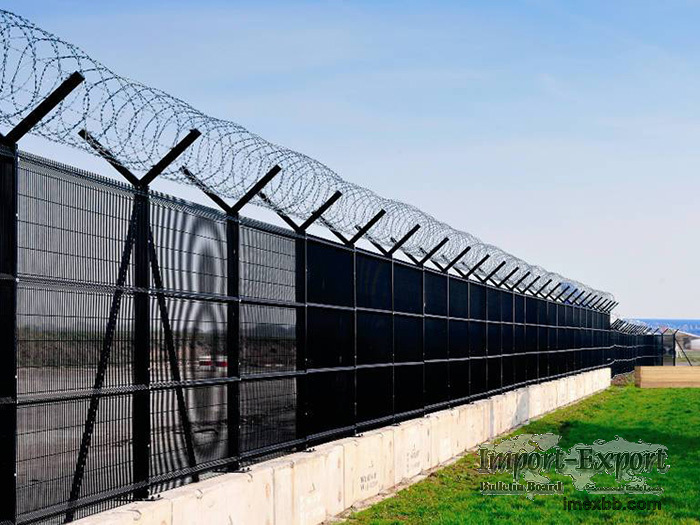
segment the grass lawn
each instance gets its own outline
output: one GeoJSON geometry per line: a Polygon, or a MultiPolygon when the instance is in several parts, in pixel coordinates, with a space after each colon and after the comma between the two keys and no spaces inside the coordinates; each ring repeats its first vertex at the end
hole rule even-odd
{"type": "Polygon", "coordinates": [[[476,471],[477,455],[472,453],[392,497],[350,517],[349,524],[429,523],[434,524],[539,523],[700,523],[700,389],[639,389],[630,384],[612,387],[579,403],[556,411],[519,429],[512,434],[551,432],[562,436],[559,446],[566,449],[577,443],[590,443],[598,439],[611,440],[617,435],[632,442],[640,441],[668,446],[670,470],[665,475],[654,471],[648,484],[664,487],[663,496],[642,495],[614,496],[624,504],[631,500],[661,501],[661,510],[646,511],[636,510],[563,510],[563,498],[594,501],[603,497],[574,490],[570,477],[548,474],[552,481],[564,480],[565,495],[535,496],[533,502],[524,496],[487,496],[479,493],[478,484],[483,480],[513,481],[510,474],[497,475],[481,474],[476,471]]]}

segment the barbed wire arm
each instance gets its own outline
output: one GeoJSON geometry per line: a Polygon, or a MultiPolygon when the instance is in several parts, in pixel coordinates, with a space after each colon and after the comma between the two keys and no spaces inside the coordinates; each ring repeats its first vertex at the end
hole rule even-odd
{"type": "Polygon", "coordinates": [[[454,258],[446,265],[442,271],[446,273],[460,261],[472,248],[471,246],[468,246],[463,250],[454,258]]]}
{"type": "Polygon", "coordinates": [[[535,279],[534,279],[519,293],[524,294],[539,280],[540,280],[541,276],[536,276],[535,279]]]}
{"type": "Polygon", "coordinates": [[[361,227],[358,226],[358,232],[349,240],[349,244],[353,245],[361,238],[386,214],[386,210],[382,209],[363,226],[361,227]]]}
{"type": "Polygon", "coordinates": [[[65,80],[50,94],[30,112],[8,133],[2,139],[6,144],[10,145],[15,144],[57,106],[79,85],[85,80],[84,76],[80,73],[76,71],[65,80]]]}
{"type": "Polygon", "coordinates": [[[486,282],[492,279],[496,274],[506,263],[506,261],[502,261],[499,265],[490,272],[482,281],[482,282],[486,282]]]}
{"type": "Polygon", "coordinates": [[[421,228],[420,224],[417,224],[409,230],[402,238],[395,242],[395,244],[387,251],[387,255],[391,256],[399,249],[421,228]]]}
{"type": "Polygon", "coordinates": [[[326,201],[305,221],[298,227],[301,232],[305,232],[317,219],[321,217],[323,213],[335,203],[342,195],[341,191],[337,191],[326,201]]]}
{"type": "MultiPolygon", "coordinates": [[[[238,214],[242,208],[256,196],[262,194],[262,190],[275,176],[281,172],[281,167],[278,165],[274,165],[271,169],[248,190],[231,208],[231,214],[238,214]]],[[[270,203],[269,199],[266,200],[270,203]]]]}
{"type": "Polygon", "coordinates": [[[527,271],[510,289],[513,291],[519,291],[517,288],[527,277],[531,275],[531,271],[527,271]]]}
{"type": "Polygon", "coordinates": [[[476,263],[476,265],[463,275],[465,279],[472,275],[480,267],[491,257],[490,254],[486,254],[481,260],[476,263]]]}
{"type": "Polygon", "coordinates": [[[508,279],[509,279],[518,272],[520,268],[516,267],[510,272],[499,282],[498,287],[507,287],[505,284],[508,279]]]}

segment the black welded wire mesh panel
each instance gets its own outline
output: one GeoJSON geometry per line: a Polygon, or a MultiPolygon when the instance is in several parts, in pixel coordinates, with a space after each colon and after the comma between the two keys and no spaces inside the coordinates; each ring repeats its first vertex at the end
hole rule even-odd
{"type": "Polygon", "coordinates": [[[354,401],[355,397],[355,375],[353,370],[344,370],[340,371],[326,371],[307,374],[304,378],[305,384],[304,388],[306,401],[307,417],[305,427],[309,435],[318,434],[329,431],[351,427],[355,421],[354,401]]]}
{"type": "Polygon", "coordinates": [[[501,291],[501,318],[504,323],[510,323],[514,321],[514,305],[513,294],[505,291],[501,291]]]}
{"type": "Polygon", "coordinates": [[[309,307],[307,313],[306,355],[308,369],[354,366],[355,362],[355,346],[354,342],[355,330],[355,322],[353,312],[350,310],[309,307]]]}
{"type": "Polygon", "coordinates": [[[469,383],[470,359],[465,359],[463,360],[451,360],[449,364],[450,390],[450,395],[451,399],[456,400],[462,399],[469,396],[469,383]]]}
{"type": "Polygon", "coordinates": [[[514,324],[513,327],[514,346],[513,350],[515,354],[520,354],[524,352],[526,347],[525,332],[525,325],[514,324]]]}
{"type": "Polygon", "coordinates": [[[487,294],[486,287],[475,283],[469,283],[469,304],[470,306],[469,315],[471,319],[487,319],[487,314],[486,308],[487,294]]]}
{"type": "Polygon", "coordinates": [[[502,358],[498,357],[487,357],[487,387],[489,391],[497,390],[502,387],[502,380],[501,376],[502,370],[502,358]]]}
{"type": "MultiPolygon", "coordinates": [[[[23,153],[19,163],[18,190],[18,271],[20,275],[53,280],[100,284],[112,286],[117,282],[117,276],[132,213],[132,191],[125,186],[73,168],[23,153]]],[[[128,271],[125,284],[130,285],[132,271],[128,271]]]]}
{"type": "MultiPolygon", "coordinates": [[[[228,441],[227,398],[226,385],[209,385],[181,389],[186,403],[186,415],[192,427],[192,445],[197,465],[228,458],[228,441]]],[[[183,423],[183,415],[178,408],[176,386],[163,390],[158,390],[151,393],[151,476],[156,478],[162,475],[177,473],[190,466],[187,451],[187,440],[183,423]]],[[[177,480],[159,484],[154,487],[154,492],[159,492],[178,485],[177,480]]]]}
{"type": "Polygon", "coordinates": [[[423,390],[424,372],[424,368],[422,364],[410,364],[406,365],[397,365],[394,369],[394,381],[395,411],[396,415],[423,409],[424,404],[423,390]]]}
{"type": "Polygon", "coordinates": [[[515,382],[514,356],[505,356],[501,358],[502,368],[502,384],[504,388],[512,386],[515,382]]]}
{"type": "MultiPolygon", "coordinates": [[[[357,364],[366,364],[389,363],[393,360],[393,329],[392,318],[391,314],[360,311],[357,314],[356,324],[357,336],[357,364]]],[[[358,394],[360,390],[358,386],[358,394]]]]}
{"type": "Polygon", "coordinates": [[[501,340],[501,323],[487,323],[487,354],[490,356],[501,355],[502,351],[501,340]]]}
{"type": "MultiPolygon", "coordinates": [[[[549,329],[544,326],[539,326],[537,330],[538,332],[538,351],[543,352],[549,349],[548,345],[549,341],[549,329]]],[[[573,341],[574,334],[572,329],[571,333],[572,343],[573,341]]],[[[569,348],[573,348],[573,345],[570,345],[569,348]]]]}
{"type": "MultiPolygon", "coordinates": [[[[226,335],[226,304],[221,302],[168,297],[164,297],[168,318],[171,328],[175,362],[182,380],[193,380],[226,377],[227,362],[226,335]]],[[[173,368],[173,360],[169,350],[169,338],[163,326],[157,297],[151,297],[151,383],[165,383],[174,381],[173,368]]]]}
{"type": "Polygon", "coordinates": [[[426,317],[424,323],[424,330],[425,336],[424,340],[425,356],[425,360],[443,359],[447,359],[449,350],[448,345],[448,320],[445,318],[438,318],[426,317]]]}
{"type": "Polygon", "coordinates": [[[358,423],[379,419],[392,415],[393,411],[393,370],[391,366],[386,366],[382,367],[362,368],[357,370],[356,376],[357,400],[357,419],[358,423]]]}
{"type": "Polygon", "coordinates": [[[518,294],[514,294],[514,322],[519,323],[525,323],[525,297],[518,294]]]}
{"type": "Polygon", "coordinates": [[[535,380],[541,377],[538,371],[538,357],[537,353],[527,353],[527,368],[528,380],[535,380]]]}
{"type": "Polygon", "coordinates": [[[449,361],[440,361],[438,362],[426,362],[425,367],[425,404],[428,406],[447,402],[450,398],[449,381],[449,361]]]}
{"type": "Polygon", "coordinates": [[[514,353],[514,329],[513,325],[509,324],[501,324],[501,346],[502,354],[509,355],[514,353]]]}
{"type": "Polygon", "coordinates": [[[226,219],[224,215],[209,208],[201,207],[154,193],[150,200],[150,223],[155,243],[157,256],[164,287],[182,292],[196,292],[202,294],[211,294],[226,295],[227,279],[226,238],[226,219]]]}
{"type": "Polygon", "coordinates": [[[447,316],[447,277],[428,271],[424,272],[425,286],[425,313],[435,315],[447,316]]]}
{"type": "Polygon", "coordinates": [[[523,383],[528,380],[528,371],[527,373],[528,360],[527,355],[521,355],[523,354],[515,356],[514,361],[513,360],[515,370],[514,379],[517,384],[523,383]]]}
{"type": "Polygon", "coordinates": [[[530,297],[525,297],[525,321],[527,324],[536,325],[538,322],[538,310],[537,299],[530,297]]]}
{"type": "Polygon", "coordinates": [[[358,307],[371,308],[385,310],[391,310],[392,306],[392,265],[389,261],[363,254],[357,254],[356,259],[356,298],[358,307]]]}
{"type": "Polygon", "coordinates": [[[484,394],[487,390],[487,358],[474,358],[470,360],[470,396],[478,396],[484,394]]]}
{"type": "Polygon", "coordinates": [[[309,302],[333,305],[352,306],[354,302],[354,273],[353,251],[316,241],[308,241],[307,246],[307,297],[309,302]]]}
{"type": "MultiPolygon", "coordinates": [[[[74,392],[93,388],[104,343],[105,335],[114,291],[107,288],[76,288],[60,284],[19,283],[17,298],[17,356],[18,392],[20,396],[40,394],[74,392]]],[[[126,293],[122,298],[120,311],[115,318],[113,338],[103,383],[103,387],[114,387],[132,384],[133,337],[132,330],[132,296],[126,293]]]]}
{"type": "Polygon", "coordinates": [[[247,297],[287,302],[295,302],[297,295],[297,277],[296,273],[297,257],[297,240],[291,237],[262,230],[257,228],[241,225],[240,229],[239,256],[239,279],[240,295],[247,297]]]}
{"type": "Polygon", "coordinates": [[[293,377],[259,380],[242,380],[239,393],[240,425],[239,444],[241,452],[249,452],[293,441],[297,438],[297,406],[298,378],[293,377]]]}
{"type": "Polygon", "coordinates": [[[449,279],[449,317],[465,318],[469,318],[469,284],[464,280],[451,277],[449,279]]]}
{"type": "Polygon", "coordinates": [[[484,356],[487,352],[487,324],[480,321],[471,321],[469,324],[469,356],[484,356]]]}
{"type": "Polygon", "coordinates": [[[423,313],[423,273],[421,270],[398,263],[394,263],[394,310],[398,312],[403,312],[421,314],[423,313]]]}
{"type": "Polygon", "coordinates": [[[486,288],[487,296],[487,320],[499,322],[501,321],[501,300],[500,291],[496,289],[490,288],[486,288]]]}
{"type": "Polygon", "coordinates": [[[546,378],[553,374],[550,372],[549,367],[550,357],[550,353],[545,351],[540,351],[538,354],[538,362],[539,378],[546,378]]]}
{"type": "Polygon", "coordinates": [[[450,359],[468,357],[469,355],[469,343],[468,341],[469,325],[467,321],[463,321],[451,319],[449,322],[449,355],[450,359]]]}
{"type": "Polygon", "coordinates": [[[297,367],[297,349],[298,313],[296,308],[290,307],[243,304],[240,307],[240,337],[239,350],[240,374],[244,376],[265,373],[294,371],[297,367]]]}
{"type": "MultiPolygon", "coordinates": [[[[89,401],[89,396],[80,399],[57,401],[20,406],[18,410],[17,461],[17,500],[20,519],[34,512],[56,507],[60,512],[69,499],[89,401]]],[[[93,496],[130,485],[132,480],[131,445],[131,395],[107,396],[101,398],[84,473],[80,494],[82,498],[93,496]]]]}
{"type": "Polygon", "coordinates": [[[394,315],[394,336],[395,362],[416,362],[423,360],[423,317],[411,316],[394,315]]]}
{"type": "Polygon", "coordinates": [[[543,325],[548,324],[548,313],[547,302],[543,300],[537,300],[537,320],[538,324],[543,325]]]}

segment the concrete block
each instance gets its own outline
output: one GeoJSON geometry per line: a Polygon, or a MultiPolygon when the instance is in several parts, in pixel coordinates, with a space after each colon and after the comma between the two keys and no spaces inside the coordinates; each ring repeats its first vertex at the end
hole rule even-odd
{"type": "Polygon", "coordinates": [[[572,396],[570,402],[574,402],[587,396],[586,383],[586,374],[578,374],[571,377],[571,386],[572,396]]]}
{"type": "Polygon", "coordinates": [[[493,401],[491,397],[473,402],[475,409],[474,431],[478,443],[486,442],[490,440],[495,436],[494,432],[493,411],[493,401]]]}
{"type": "Polygon", "coordinates": [[[427,417],[400,423],[394,430],[394,447],[395,479],[396,483],[400,483],[417,475],[431,467],[430,462],[431,445],[430,436],[430,423],[427,417]]]}
{"type": "Polygon", "coordinates": [[[454,455],[459,455],[472,448],[476,445],[474,440],[473,417],[473,409],[472,404],[464,404],[453,409],[456,413],[456,426],[454,432],[455,441],[454,444],[454,455]]]}
{"type": "Polygon", "coordinates": [[[542,384],[534,384],[527,387],[529,395],[529,419],[533,419],[538,417],[544,413],[544,403],[543,399],[544,393],[542,384]]]}
{"type": "Polygon", "coordinates": [[[475,429],[479,416],[479,412],[477,408],[472,402],[458,407],[460,426],[460,430],[462,434],[461,442],[462,452],[473,448],[480,443],[480,436],[475,429]]]}
{"type": "Polygon", "coordinates": [[[344,492],[346,508],[358,502],[377,495],[383,490],[391,487],[395,484],[394,475],[394,461],[387,461],[387,458],[393,458],[393,430],[390,426],[383,429],[345,440],[343,444],[344,456],[344,492]]]}
{"type": "Polygon", "coordinates": [[[530,408],[529,404],[530,402],[530,393],[528,387],[520,388],[514,391],[516,398],[515,421],[515,426],[518,426],[528,421],[530,408]]]}
{"type": "Polygon", "coordinates": [[[293,460],[299,454],[292,454],[281,459],[273,460],[268,463],[273,472],[273,503],[274,525],[289,525],[293,524],[294,508],[293,491],[294,483],[293,460]]]}
{"type": "MultiPolygon", "coordinates": [[[[247,473],[226,474],[205,480],[198,483],[177,488],[161,494],[163,499],[169,501],[172,507],[172,525],[189,525],[197,523],[230,523],[240,525],[254,522],[252,500],[248,506],[246,501],[252,493],[253,477],[247,473]]],[[[268,520],[261,519],[258,523],[272,523],[272,517],[268,520]]],[[[269,487],[270,497],[272,496],[272,486],[269,487]]],[[[269,508],[273,508],[270,501],[269,508]]]]}
{"type": "Polygon", "coordinates": [[[542,383],[543,397],[543,405],[544,413],[547,413],[557,408],[557,385],[552,381],[542,383]]]}
{"type": "Polygon", "coordinates": [[[152,501],[141,501],[132,503],[74,521],[74,525],[122,525],[134,523],[146,525],[171,525],[172,521],[172,507],[170,501],[161,499],[152,501]]]}
{"type": "Polygon", "coordinates": [[[492,400],[493,414],[493,430],[494,436],[500,435],[511,429],[514,425],[516,402],[516,398],[513,392],[507,392],[499,395],[493,396],[492,400]]]}
{"type": "MultiPolygon", "coordinates": [[[[347,508],[345,504],[344,463],[344,450],[342,445],[335,442],[322,445],[316,449],[323,454],[325,466],[321,479],[327,493],[327,497],[325,501],[327,516],[332,516],[341,512],[347,508]]],[[[391,447],[393,450],[393,432],[391,447]]]]}
{"type": "Polygon", "coordinates": [[[567,405],[572,399],[573,399],[574,395],[571,391],[572,385],[571,379],[570,381],[571,376],[566,376],[568,377],[560,378],[554,382],[557,393],[557,402],[555,408],[567,405]]]}
{"type": "Polygon", "coordinates": [[[505,430],[509,431],[518,425],[517,411],[518,405],[518,399],[517,395],[515,391],[509,391],[504,394],[506,398],[507,420],[507,426],[505,430]]]}
{"type": "Polygon", "coordinates": [[[431,428],[430,438],[431,442],[431,459],[438,465],[443,463],[450,459],[453,455],[453,437],[451,433],[453,426],[453,416],[449,410],[445,410],[430,414],[427,418],[430,424],[431,428]]]}

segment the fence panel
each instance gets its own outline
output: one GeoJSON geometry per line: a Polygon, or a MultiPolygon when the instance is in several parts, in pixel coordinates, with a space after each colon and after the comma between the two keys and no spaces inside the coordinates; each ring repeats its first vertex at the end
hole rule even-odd
{"type": "Polygon", "coordinates": [[[2,297],[17,308],[2,310],[2,338],[17,349],[3,362],[8,379],[0,411],[3,438],[18,445],[2,457],[3,472],[17,472],[16,480],[3,478],[17,506],[9,511],[17,523],[66,521],[208,475],[324,441],[543,380],[601,366],[611,366],[615,374],[631,370],[635,364],[658,364],[662,352],[661,337],[625,334],[611,329],[608,314],[507,290],[235,216],[153,192],[145,193],[123,184],[28,154],[20,155],[17,176],[17,220],[14,216],[13,153],[4,151],[1,242],[4,273],[18,278],[2,280],[2,297]]]}

